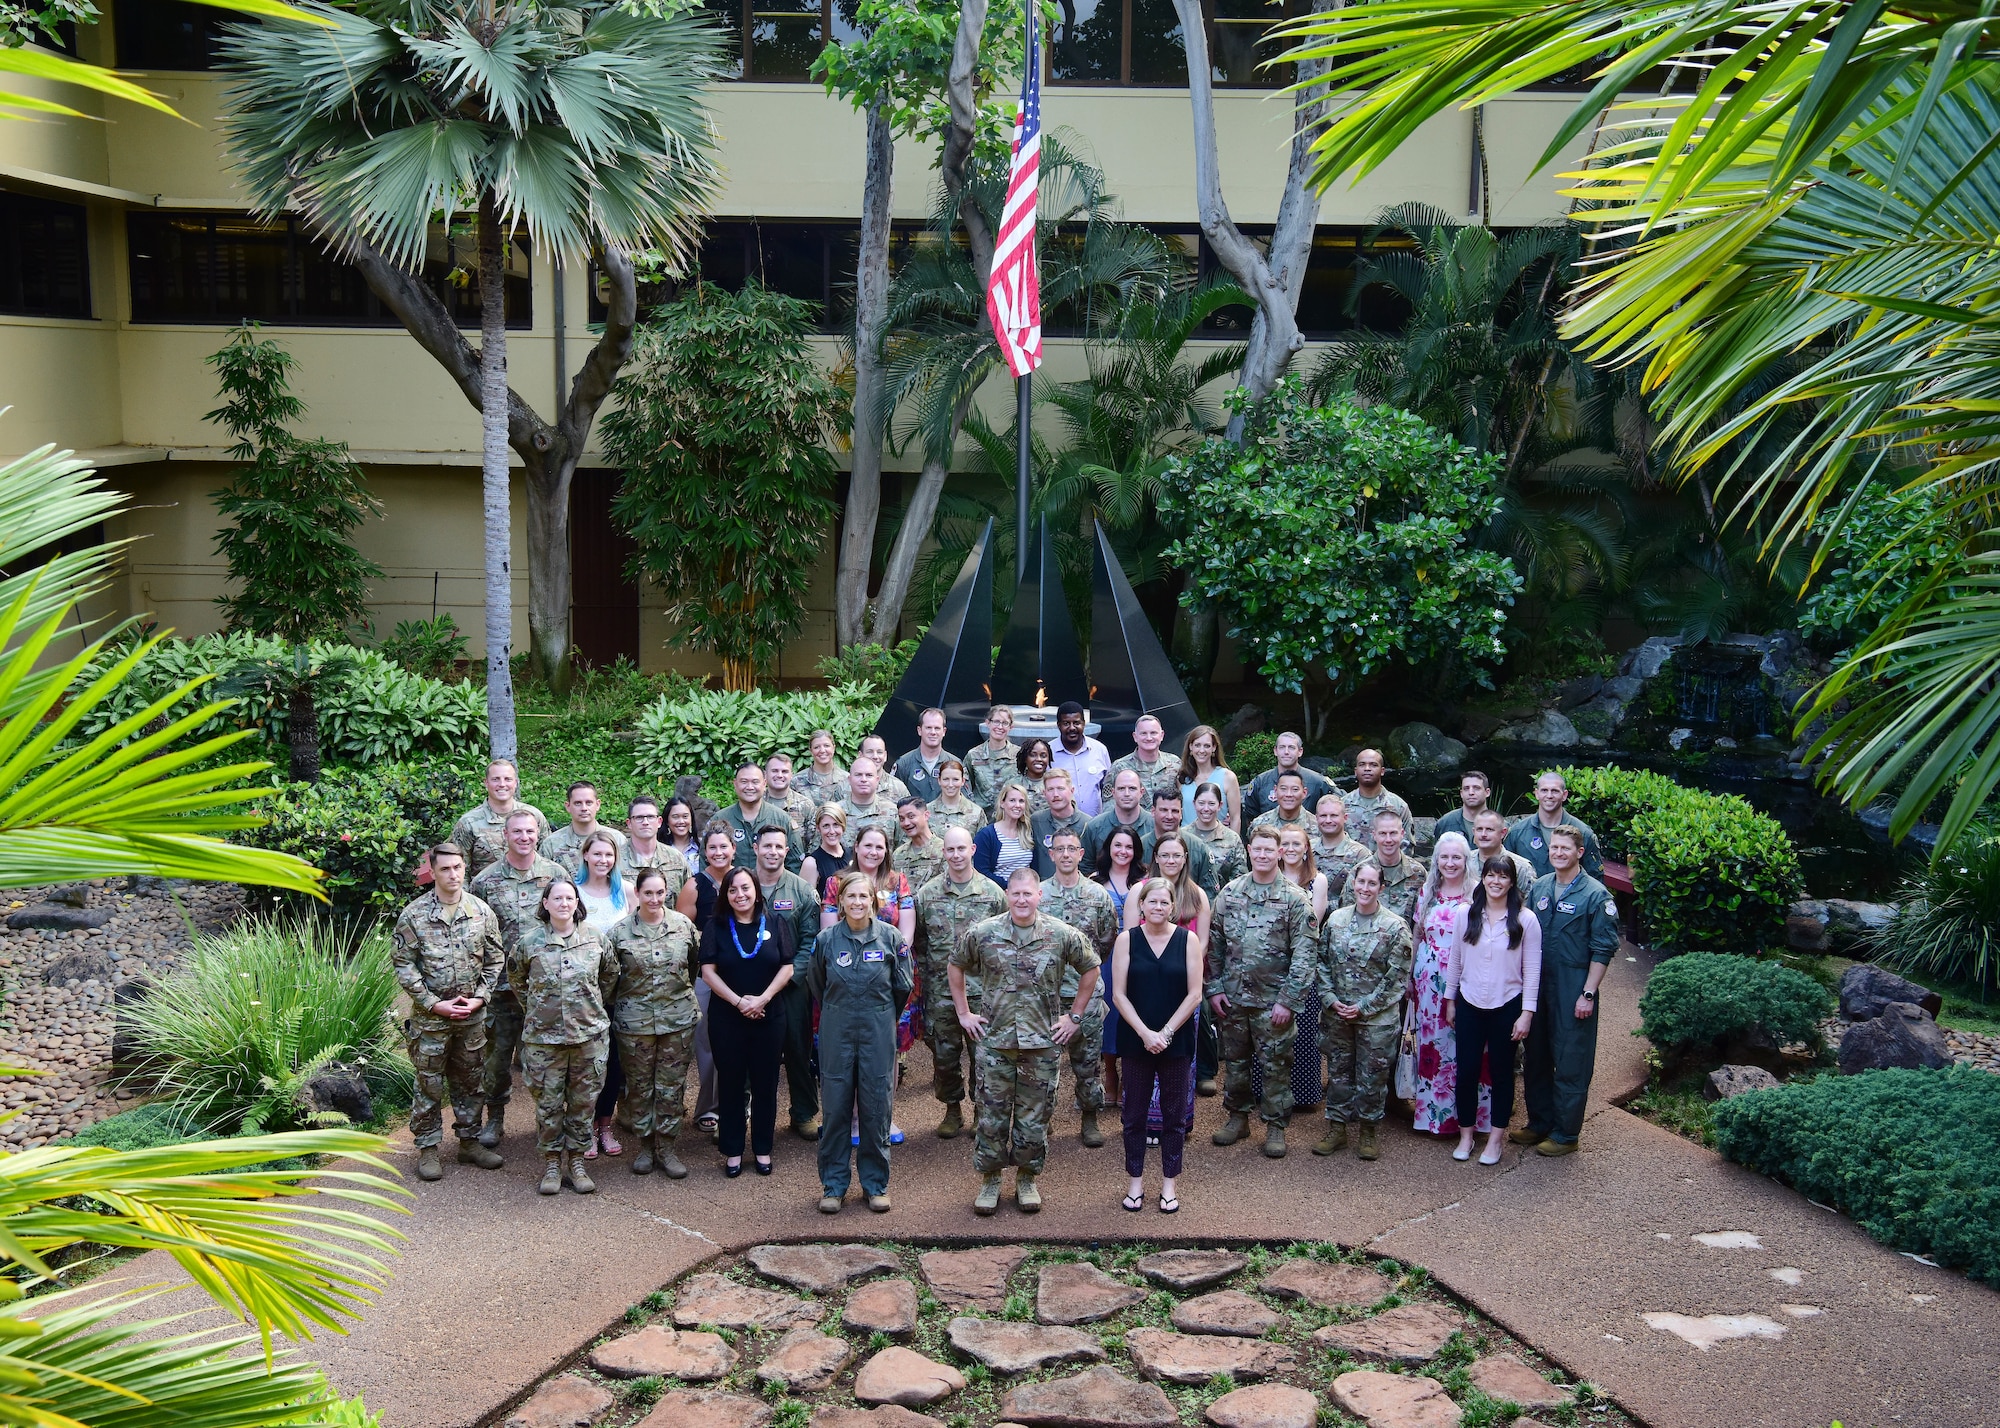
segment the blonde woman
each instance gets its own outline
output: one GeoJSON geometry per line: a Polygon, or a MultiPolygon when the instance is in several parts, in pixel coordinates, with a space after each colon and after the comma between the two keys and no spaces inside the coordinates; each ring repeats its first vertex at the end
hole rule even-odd
{"type": "Polygon", "coordinates": [[[1448,990],[1460,952],[1459,937],[1465,924],[1462,914],[1482,894],[1478,860],[1462,835],[1449,831],[1438,838],[1416,911],[1414,960],[1404,1030],[1414,1033],[1416,1049],[1415,1130],[1436,1135],[1487,1133],[1493,1129],[1492,1077],[1482,1064],[1475,1073],[1480,1079],[1473,1126],[1459,1123],[1457,1084],[1459,1065],[1456,1034],[1448,1016],[1448,990]]]}
{"type": "Polygon", "coordinates": [[[812,853],[808,854],[802,862],[800,876],[817,894],[836,874],[852,865],[852,854],[845,844],[847,825],[846,815],[837,802],[825,802],[818,810],[815,826],[818,842],[812,853]]]}
{"type": "Polygon", "coordinates": [[[1031,825],[1031,790],[1017,779],[1003,787],[996,799],[994,821],[975,833],[974,867],[1003,888],[1016,870],[1034,865],[1035,851],[1031,825]]]}
{"type": "Polygon", "coordinates": [[[1121,1019],[1121,1111],[1128,1190],[1122,1208],[1135,1213],[1143,1208],[1146,1149],[1151,1141],[1160,1145],[1163,1179],[1157,1208],[1168,1215],[1179,1210],[1176,1183],[1182,1169],[1185,1141],[1192,1124],[1195,1038],[1203,987],[1204,941],[1176,922],[1181,892],[1165,877],[1143,881],[1129,902],[1140,909],[1139,923],[1117,936],[1112,955],[1112,999],[1121,1019]]]}
{"type": "Polygon", "coordinates": [[[1219,731],[1209,725],[1199,725],[1189,732],[1182,745],[1179,779],[1183,803],[1185,823],[1192,824],[1197,821],[1194,793],[1205,784],[1217,787],[1223,799],[1220,817],[1222,824],[1241,836],[1241,791],[1237,777],[1227,766],[1219,731]]]}

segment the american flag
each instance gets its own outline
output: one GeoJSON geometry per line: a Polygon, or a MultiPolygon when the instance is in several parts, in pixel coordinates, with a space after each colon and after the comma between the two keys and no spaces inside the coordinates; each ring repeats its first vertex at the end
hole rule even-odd
{"type": "Polygon", "coordinates": [[[994,333],[1013,376],[1025,377],[1042,363],[1042,342],[1036,228],[1040,141],[1040,67],[1036,0],[1025,0],[1026,43],[1023,85],[1015,129],[1008,188],[987,291],[987,311],[994,333]]]}

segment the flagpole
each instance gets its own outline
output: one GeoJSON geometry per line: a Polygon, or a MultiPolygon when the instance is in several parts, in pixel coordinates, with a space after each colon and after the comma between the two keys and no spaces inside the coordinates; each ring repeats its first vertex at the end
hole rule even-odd
{"type": "Polygon", "coordinates": [[[1030,428],[1032,373],[1017,377],[1017,481],[1016,504],[1016,568],[1017,584],[1024,577],[1029,536],[1031,463],[1030,428]]]}

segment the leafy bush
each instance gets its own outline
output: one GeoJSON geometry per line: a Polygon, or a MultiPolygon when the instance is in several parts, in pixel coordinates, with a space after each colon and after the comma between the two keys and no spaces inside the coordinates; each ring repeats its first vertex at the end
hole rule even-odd
{"type": "Polygon", "coordinates": [[[1230,766],[1244,785],[1262,773],[1276,767],[1275,748],[1275,735],[1268,733],[1252,733],[1240,738],[1230,752],[1230,766]]]}
{"type": "MultiPolygon", "coordinates": [[[[425,849],[446,836],[457,816],[483,796],[469,773],[444,763],[388,764],[364,770],[332,769],[317,784],[291,783],[279,785],[256,805],[268,823],[238,835],[238,840],[299,856],[325,873],[323,889],[336,911],[350,915],[392,915],[417,894],[413,876],[425,849]]],[[[304,899],[254,888],[248,891],[254,907],[266,909],[287,905],[304,910],[304,899]]]]}
{"type": "Polygon", "coordinates": [[[1571,791],[1570,808],[1594,828],[1607,854],[1629,861],[1643,927],[1653,945],[1680,950],[1755,949],[1782,944],[1787,908],[1804,890],[1795,846],[1782,826],[1738,797],[1691,790],[1650,771],[1607,768],[1562,769],[1571,791]]]}
{"type": "Polygon", "coordinates": [[[849,684],[822,691],[773,694],[762,691],[692,691],[680,699],[664,698],[642,712],[638,720],[637,767],[642,774],[667,780],[690,774],[727,781],[738,762],[762,762],[773,753],[786,752],[798,763],[805,758],[811,733],[820,728],[830,729],[841,752],[850,753],[872,729],[881,711],[881,698],[867,686],[849,684]]]}
{"type": "Polygon", "coordinates": [[[1846,1077],[1833,1075],[1735,1097],[1715,1107],[1717,1148],[1732,1160],[1791,1184],[1798,1192],[1850,1215],[1870,1235],[1895,1249],[1925,1254],[2000,1288],[2000,1078],[1969,1065],[1938,1069],[1890,1069],[1846,1077]]]}
{"type": "Polygon", "coordinates": [[[912,638],[892,646],[868,642],[852,644],[831,655],[821,657],[816,664],[817,672],[834,687],[857,684],[867,686],[885,700],[894,690],[920,647],[920,640],[912,638]]]}
{"type": "Polygon", "coordinates": [[[1690,952],[1663,961],[1652,973],[1640,998],[1641,1033],[1659,1048],[1681,1054],[1746,1038],[1765,1037],[1775,1046],[1797,1043],[1818,1047],[1820,1022],[1833,1011],[1834,996],[1811,977],[1776,962],[1765,962],[1730,954],[1690,952]]]}
{"type": "Polygon", "coordinates": [[[1877,961],[1929,979],[1962,982],[1989,993],[2000,986],[2000,826],[1988,820],[1977,823],[1905,879],[1897,895],[1898,911],[1888,925],[1870,936],[1869,945],[1877,961]]]}
{"type": "Polygon", "coordinates": [[[1857,496],[1844,522],[1819,551],[1821,566],[1798,610],[1799,633],[1825,649],[1852,644],[1868,634],[1940,567],[1962,567],[1964,559],[1945,487],[1936,484],[1900,492],[1887,482],[1869,481],[1857,496]]]}
{"type": "MultiPolygon", "coordinates": [[[[487,734],[484,686],[446,683],[407,672],[379,651],[313,642],[308,649],[320,660],[336,654],[351,673],[316,686],[315,695],[323,755],[335,762],[369,764],[427,753],[455,753],[484,743],[487,734]]],[[[111,698],[92,710],[75,732],[87,740],[167,695],[185,681],[206,675],[223,676],[248,664],[292,659],[292,645],[239,632],[189,640],[167,639],[150,651],[111,698]]],[[[267,691],[247,693],[238,704],[200,725],[194,736],[209,737],[247,726],[257,728],[271,745],[283,744],[288,713],[284,697],[267,691]]],[[[166,717],[179,718],[215,700],[214,688],[206,686],[175,704],[166,717]]],[[[79,687],[106,671],[125,651],[110,647],[79,675],[79,687]]]]}
{"type": "Polygon", "coordinates": [[[189,1133],[175,1115],[172,1106],[165,1102],[151,1102],[92,1123],[84,1127],[69,1138],[68,1144],[101,1147],[121,1152],[147,1150],[183,1143],[189,1139],[189,1133]]]}
{"type": "Polygon", "coordinates": [[[379,643],[383,655],[410,673],[447,682],[457,682],[459,675],[458,662],[467,658],[467,639],[459,630],[452,614],[443,613],[426,620],[399,621],[390,636],[379,643]]]}
{"type": "Polygon", "coordinates": [[[167,1119],[178,1128],[254,1134],[343,1123],[328,1113],[315,1112],[305,1094],[307,1083],[336,1061],[388,1085],[411,1079],[393,1021],[399,987],[392,972],[388,935],[381,929],[356,937],[325,921],[248,919],[225,932],[201,938],[151,994],[128,1010],[140,1054],[135,1074],[150,1080],[169,1104],[167,1119]]]}

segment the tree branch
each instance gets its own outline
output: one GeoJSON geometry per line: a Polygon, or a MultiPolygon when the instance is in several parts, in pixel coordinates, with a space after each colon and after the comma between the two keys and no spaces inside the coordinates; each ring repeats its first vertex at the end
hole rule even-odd
{"type": "Polygon", "coordinates": [[[575,450],[581,452],[598,410],[611,391],[622,368],[630,358],[637,315],[635,274],[629,255],[607,247],[599,256],[599,262],[609,280],[608,310],[602,333],[572,383],[569,399],[560,417],[561,436],[575,450]]]}
{"type": "Polygon", "coordinates": [[[951,119],[940,164],[941,177],[969,237],[975,274],[982,291],[990,279],[995,239],[984,215],[973,200],[969,185],[969,169],[977,140],[978,112],[973,86],[988,7],[987,0],[963,0],[948,75],[947,94],[951,119]]]}

